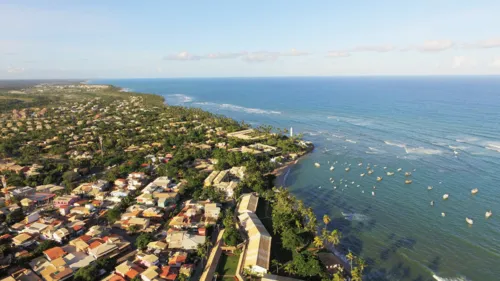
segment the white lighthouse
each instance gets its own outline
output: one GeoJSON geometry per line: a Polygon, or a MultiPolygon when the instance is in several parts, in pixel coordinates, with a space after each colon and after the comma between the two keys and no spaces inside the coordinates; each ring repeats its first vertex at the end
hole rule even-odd
{"type": "Polygon", "coordinates": [[[293,127],[291,127],[290,130],[290,137],[293,137],[293,127]]]}

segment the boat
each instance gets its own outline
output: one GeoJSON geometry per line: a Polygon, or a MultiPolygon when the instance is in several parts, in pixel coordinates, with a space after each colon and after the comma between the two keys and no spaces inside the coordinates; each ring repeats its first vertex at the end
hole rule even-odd
{"type": "Polygon", "coordinates": [[[388,168],[387,167],[383,167],[384,170],[388,168]]]}
{"type": "Polygon", "coordinates": [[[360,176],[363,177],[365,176],[365,173],[361,173],[360,176]]]}
{"type": "Polygon", "coordinates": [[[491,211],[487,211],[485,214],[485,218],[487,219],[492,216],[492,211],[490,210],[491,211]]]}
{"type": "Polygon", "coordinates": [[[375,192],[373,190],[372,192],[372,196],[375,196],[375,192]]]}
{"type": "Polygon", "coordinates": [[[359,163],[358,166],[362,166],[362,163],[359,163]]]}
{"type": "Polygon", "coordinates": [[[467,218],[465,219],[468,224],[471,225],[473,224],[473,220],[469,218],[465,217],[467,218]]]}
{"type": "Polygon", "coordinates": [[[449,194],[444,194],[442,198],[444,199],[442,200],[445,200],[449,198],[449,194]]]}
{"type": "Polygon", "coordinates": [[[398,168],[397,170],[398,172],[402,171],[402,168],[398,168]]]}
{"type": "Polygon", "coordinates": [[[411,172],[405,172],[405,176],[409,177],[410,175],[411,177],[411,172]]]}
{"type": "Polygon", "coordinates": [[[321,165],[320,164],[316,162],[315,164],[314,162],[315,167],[320,167],[321,165]]]}
{"type": "Polygon", "coordinates": [[[351,169],[348,167],[344,169],[346,170],[345,171],[347,172],[351,169]]]}
{"type": "Polygon", "coordinates": [[[411,184],[412,182],[412,180],[405,180],[405,184],[411,184]]]}
{"type": "Polygon", "coordinates": [[[368,173],[368,175],[371,175],[373,172],[373,170],[369,170],[368,173]]]}
{"type": "Polygon", "coordinates": [[[377,167],[377,165],[373,165],[373,167],[377,167]]]}
{"type": "Polygon", "coordinates": [[[431,201],[430,204],[432,206],[434,206],[434,201],[431,201]]]}
{"type": "Polygon", "coordinates": [[[351,184],[355,184],[354,180],[353,182],[352,180],[351,184]]]}
{"type": "Polygon", "coordinates": [[[475,188],[471,190],[471,194],[473,195],[477,193],[478,192],[478,188],[475,188]]]}
{"type": "Polygon", "coordinates": [[[427,186],[429,187],[426,189],[431,190],[434,188],[432,186],[427,186]]]}
{"type": "Polygon", "coordinates": [[[382,179],[382,177],[377,177],[377,181],[381,181],[382,179]]]}
{"type": "Polygon", "coordinates": [[[332,171],[336,168],[333,166],[332,166],[330,167],[330,171],[332,171]]]}
{"type": "Polygon", "coordinates": [[[394,172],[387,172],[387,174],[386,172],[387,176],[393,176],[394,174],[394,172]]]}
{"type": "Polygon", "coordinates": [[[442,217],[445,217],[446,215],[443,211],[441,214],[442,217]]]}

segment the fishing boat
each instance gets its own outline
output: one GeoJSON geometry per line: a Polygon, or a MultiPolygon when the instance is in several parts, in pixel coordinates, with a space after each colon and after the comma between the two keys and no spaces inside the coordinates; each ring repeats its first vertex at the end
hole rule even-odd
{"type": "Polygon", "coordinates": [[[442,200],[445,200],[449,198],[449,194],[444,194],[442,198],[444,199],[442,200]]]}
{"type": "Polygon", "coordinates": [[[442,217],[445,217],[446,215],[443,211],[441,214],[442,217]]]}
{"type": "Polygon", "coordinates": [[[487,211],[485,214],[485,218],[487,219],[492,216],[492,211],[490,210],[491,211],[487,211]]]}
{"type": "Polygon", "coordinates": [[[332,171],[336,168],[333,166],[332,166],[330,167],[330,171],[332,171]]]}
{"type": "Polygon", "coordinates": [[[431,201],[430,204],[432,206],[434,206],[434,201],[431,201]]]}
{"type": "Polygon", "coordinates": [[[427,186],[429,187],[426,189],[431,190],[433,189],[433,186],[427,186]]]}
{"type": "Polygon", "coordinates": [[[383,167],[384,170],[388,168],[387,167],[383,167]]]}
{"type": "Polygon", "coordinates": [[[402,171],[402,168],[398,168],[397,170],[398,172],[402,171]]]}
{"type": "Polygon", "coordinates": [[[386,172],[387,176],[393,176],[394,174],[394,172],[387,172],[387,174],[386,172]]]}
{"type": "Polygon", "coordinates": [[[350,168],[348,167],[346,168],[345,169],[346,172],[350,171],[350,168]]]}
{"type": "Polygon", "coordinates": [[[405,176],[409,177],[410,175],[411,177],[411,172],[405,172],[405,176]]]}
{"type": "Polygon", "coordinates": [[[368,173],[368,175],[371,175],[373,172],[373,170],[369,170],[368,173]]]}
{"type": "Polygon", "coordinates": [[[475,188],[471,190],[471,194],[473,195],[477,193],[478,192],[478,188],[475,188]]]}
{"type": "Polygon", "coordinates": [[[382,177],[377,177],[377,181],[381,181],[382,179],[382,177]]]}
{"type": "Polygon", "coordinates": [[[473,225],[473,220],[469,218],[466,217],[465,221],[466,219],[466,221],[469,225],[473,225]]]}
{"type": "Polygon", "coordinates": [[[361,173],[360,176],[363,177],[365,176],[365,173],[361,173]]]}
{"type": "Polygon", "coordinates": [[[320,164],[316,162],[315,164],[314,162],[314,166],[319,168],[321,165],[320,164]]]}
{"type": "Polygon", "coordinates": [[[362,166],[362,163],[359,163],[358,166],[362,166]]]}
{"type": "Polygon", "coordinates": [[[372,196],[375,196],[375,192],[372,191],[372,196]]]}
{"type": "Polygon", "coordinates": [[[411,184],[412,182],[412,180],[408,180],[410,179],[406,180],[405,179],[405,184],[411,184]]]}

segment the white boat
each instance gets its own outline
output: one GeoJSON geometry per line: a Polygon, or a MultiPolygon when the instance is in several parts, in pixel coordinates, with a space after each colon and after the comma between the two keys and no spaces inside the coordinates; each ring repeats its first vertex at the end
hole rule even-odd
{"type": "Polygon", "coordinates": [[[381,181],[382,179],[382,177],[377,177],[377,181],[381,181]]]}
{"type": "Polygon", "coordinates": [[[446,215],[443,211],[441,214],[442,217],[445,217],[446,215]]]}
{"type": "Polygon", "coordinates": [[[317,187],[320,189],[323,187],[321,186],[317,187]]]}
{"type": "Polygon", "coordinates": [[[410,175],[411,177],[411,172],[405,172],[405,176],[409,177],[410,175]]]}
{"type": "Polygon", "coordinates": [[[485,214],[485,218],[487,219],[492,216],[492,211],[490,210],[491,211],[487,211],[485,214]]]}
{"type": "Polygon", "coordinates": [[[353,182],[352,180],[351,184],[355,184],[354,180],[353,182]]]}
{"type": "Polygon", "coordinates": [[[412,182],[412,180],[405,180],[405,184],[411,184],[412,182]]]}
{"type": "Polygon", "coordinates": [[[432,206],[434,206],[434,201],[431,201],[430,204],[432,206]]]}
{"type": "Polygon", "coordinates": [[[372,192],[372,196],[375,196],[375,192],[373,190],[372,192]]]}
{"type": "Polygon", "coordinates": [[[393,176],[394,174],[394,172],[387,172],[387,174],[386,172],[387,176],[393,176]]]}
{"type": "Polygon", "coordinates": [[[338,187],[336,186],[332,187],[335,189],[338,187]]]}
{"type": "Polygon", "coordinates": [[[467,218],[465,219],[468,224],[471,225],[473,224],[473,220],[469,218],[467,218]]]}
{"type": "Polygon", "coordinates": [[[473,195],[477,193],[478,192],[478,188],[475,188],[471,190],[471,194],[473,194],[473,195]]]}
{"type": "Polygon", "coordinates": [[[373,165],[373,167],[377,167],[377,165],[373,165]]]}
{"type": "Polygon", "coordinates": [[[442,200],[445,200],[449,198],[449,194],[444,194],[442,198],[444,199],[442,200]]]}
{"type": "Polygon", "coordinates": [[[321,165],[320,164],[316,162],[315,164],[314,162],[315,167],[320,167],[321,165]]]}
{"type": "Polygon", "coordinates": [[[370,176],[373,172],[373,170],[369,170],[368,173],[370,176]]]}
{"type": "Polygon", "coordinates": [[[387,167],[383,167],[384,170],[388,168],[387,167]]]}
{"type": "Polygon", "coordinates": [[[397,170],[398,172],[402,171],[402,168],[398,168],[397,170]]]}
{"type": "Polygon", "coordinates": [[[361,173],[360,176],[363,177],[365,176],[365,173],[361,173]]]}
{"type": "Polygon", "coordinates": [[[336,168],[333,166],[332,166],[330,167],[330,171],[332,171],[336,168]]]}
{"type": "Polygon", "coordinates": [[[348,167],[346,168],[345,169],[346,172],[350,171],[350,168],[348,167]]]}
{"type": "Polygon", "coordinates": [[[362,163],[359,163],[358,166],[362,166],[362,163]]]}
{"type": "Polygon", "coordinates": [[[429,187],[426,189],[431,190],[434,188],[432,186],[427,186],[429,187]]]}
{"type": "Polygon", "coordinates": [[[362,190],[363,195],[364,194],[364,190],[362,190]]]}

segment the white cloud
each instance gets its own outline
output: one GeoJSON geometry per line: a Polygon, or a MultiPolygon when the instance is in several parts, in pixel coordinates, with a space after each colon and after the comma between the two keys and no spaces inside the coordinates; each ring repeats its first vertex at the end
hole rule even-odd
{"type": "Polygon", "coordinates": [[[201,57],[199,56],[193,55],[187,52],[188,51],[184,51],[174,55],[169,55],[164,58],[166,60],[179,60],[183,61],[194,60],[200,60],[201,57]]]}
{"type": "Polygon", "coordinates": [[[237,58],[242,56],[246,54],[245,52],[241,52],[239,53],[211,53],[207,55],[202,57],[202,58],[213,59],[226,59],[237,58]]]}
{"type": "Polygon", "coordinates": [[[454,42],[450,40],[428,40],[430,41],[425,41],[422,45],[418,46],[417,47],[416,49],[422,52],[437,52],[446,50],[454,46],[454,42]]]}
{"type": "Polygon", "coordinates": [[[351,54],[347,52],[341,52],[333,51],[328,53],[327,57],[338,58],[345,57],[349,57],[351,54]]]}
{"type": "Polygon", "coordinates": [[[284,52],[280,53],[280,56],[300,56],[309,55],[309,53],[308,52],[300,51],[296,50],[298,49],[293,48],[288,52],[284,52]]]}
{"type": "Polygon", "coordinates": [[[474,59],[469,57],[463,56],[455,56],[453,59],[452,67],[455,68],[457,68],[468,67],[477,65],[477,61],[474,59]]]}
{"type": "Polygon", "coordinates": [[[500,47],[500,38],[492,38],[490,39],[484,40],[471,44],[465,44],[464,46],[467,48],[493,48],[500,47]]]}
{"type": "Polygon", "coordinates": [[[354,52],[387,52],[391,51],[395,49],[394,46],[390,45],[369,45],[365,46],[358,46],[347,51],[354,52]]]}
{"type": "Polygon", "coordinates": [[[25,69],[21,67],[16,67],[10,66],[7,68],[7,72],[10,73],[14,74],[19,73],[21,73],[25,71],[25,69]]]}
{"type": "Polygon", "coordinates": [[[500,68],[500,57],[496,57],[496,59],[495,57],[491,63],[492,68],[493,67],[497,67],[500,68]]]}
{"type": "Polygon", "coordinates": [[[279,57],[279,53],[277,52],[259,51],[261,52],[257,52],[247,53],[243,58],[243,60],[249,62],[257,62],[274,61],[279,57]]]}

